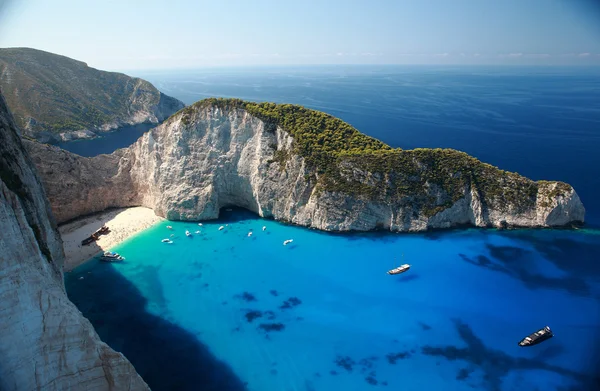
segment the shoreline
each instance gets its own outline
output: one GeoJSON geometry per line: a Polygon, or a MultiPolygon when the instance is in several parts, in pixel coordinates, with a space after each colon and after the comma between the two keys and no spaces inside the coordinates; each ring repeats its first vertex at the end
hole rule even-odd
{"type": "Polygon", "coordinates": [[[65,256],[65,261],[63,267],[63,272],[69,272],[96,255],[108,250],[112,247],[123,242],[132,236],[166,219],[154,214],[154,210],[143,207],[131,207],[114,209],[75,219],[63,224],[58,227],[62,239],[65,256]],[[85,246],[81,246],[81,241],[103,226],[107,225],[110,229],[110,233],[100,236],[99,240],[85,246]]]}

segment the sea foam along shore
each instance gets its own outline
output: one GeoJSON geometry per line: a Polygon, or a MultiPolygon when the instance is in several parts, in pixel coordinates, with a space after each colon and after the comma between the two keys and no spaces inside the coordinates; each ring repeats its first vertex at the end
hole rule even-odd
{"type": "Polygon", "coordinates": [[[64,272],[68,272],[99,253],[108,249],[124,241],[133,235],[165,219],[155,215],[152,209],[141,207],[133,207],[121,209],[115,209],[76,219],[58,227],[62,237],[65,254],[64,272]],[[111,229],[107,235],[101,235],[99,240],[87,246],[82,246],[81,241],[105,224],[111,229]]]}

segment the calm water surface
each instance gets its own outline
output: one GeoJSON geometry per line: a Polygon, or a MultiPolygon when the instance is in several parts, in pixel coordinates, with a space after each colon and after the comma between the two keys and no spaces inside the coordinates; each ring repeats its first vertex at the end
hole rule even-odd
{"type": "Polygon", "coordinates": [[[333,235],[263,220],[242,210],[223,211],[221,221],[197,223],[172,222],[173,232],[163,222],[115,248],[128,259],[114,266],[93,260],[65,276],[68,294],[109,345],[125,354],[154,390],[377,390],[598,390],[600,309],[600,232],[594,229],[600,221],[598,150],[600,146],[600,71],[553,69],[458,69],[354,68],[345,69],[261,70],[233,70],[143,75],[164,92],[189,103],[207,96],[235,96],[247,99],[299,103],[342,117],[364,132],[399,147],[454,147],[494,164],[532,177],[563,180],[575,185],[587,208],[588,228],[576,231],[552,230],[470,230],[412,235],[394,234],[333,235]],[[533,348],[518,348],[520,338],[546,325],[551,325],[556,337],[533,348]],[[402,253],[412,269],[402,276],[387,276],[386,271],[402,262],[402,253]],[[173,233],[173,245],[160,242],[173,233]],[[187,239],[185,230],[202,232],[187,239]],[[285,239],[294,239],[292,245],[282,246],[285,239]]]}

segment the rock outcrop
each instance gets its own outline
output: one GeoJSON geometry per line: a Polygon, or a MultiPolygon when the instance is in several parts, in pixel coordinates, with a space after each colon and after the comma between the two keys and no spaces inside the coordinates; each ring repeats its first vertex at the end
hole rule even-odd
{"type": "Polygon", "coordinates": [[[363,135],[342,121],[322,113],[290,105],[257,104],[233,100],[206,100],[186,108],[143,136],[132,146],[109,155],[85,158],[32,142],[27,143],[48,192],[53,211],[60,222],[110,207],[137,205],[153,208],[158,215],[174,220],[200,220],[217,218],[220,208],[233,205],[246,208],[264,217],[330,231],[366,230],[417,231],[468,224],[479,227],[549,227],[584,221],[585,210],[572,186],[561,182],[532,181],[517,174],[505,172],[458,151],[423,149],[405,151],[391,148],[378,141],[363,135]]]}
{"type": "Polygon", "coordinates": [[[88,67],[85,63],[62,56],[38,50],[26,48],[0,48],[0,88],[4,92],[8,105],[24,135],[35,138],[43,142],[67,141],[82,138],[93,138],[100,134],[123,126],[144,123],[158,123],[184,107],[183,103],[176,99],[163,94],[147,81],[118,73],[101,71],[88,67]]]}
{"type": "Polygon", "coordinates": [[[12,118],[3,99],[0,95],[0,320],[0,390],[146,390],[147,386],[124,356],[114,351],[101,341],[90,323],[69,300],[65,292],[62,275],[62,265],[64,258],[61,240],[42,186],[35,172],[33,165],[24,148],[12,118]]]}

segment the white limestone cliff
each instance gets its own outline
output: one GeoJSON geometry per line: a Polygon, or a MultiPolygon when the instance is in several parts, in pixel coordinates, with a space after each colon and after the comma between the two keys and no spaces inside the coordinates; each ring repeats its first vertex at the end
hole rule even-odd
{"type": "MultiPolygon", "coordinates": [[[[243,207],[265,217],[329,231],[336,231],[384,229],[394,231],[420,231],[468,224],[479,227],[549,227],[584,221],[585,210],[573,187],[559,182],[533,182],[522,177],[497,170],[495,181],[498,194],[484,194],[483,188],[467,180],[459,191],[459,198],[447,204],[448,194],[436,184],[425,181],[425,198],[419,199],[410,194],[389,196],[393,173],[370,172],[349,160],[338,163],[340,175],[356,184],[373,189],[374,197],[346,191],[335,191],[321,185],[319,176],[294,149],[294,138],[279,126],[262,120],[239,108],[223,108],[216,105],[201,105],[178,113],[143,136],[131,147],[93,158],[84,158],[50,147],[31,142],[27,143],[47,190],[55,216],[61,221],[113,207],[137,205],[153,208],[158,215],[174,220],[200,220],[217,218],[220,208],[233,205],[243,207]],[[519,194],[521,183],[536,187],[536,193],[525,202],[502,195],[511,191],[519,194]],[[435,213],[426,212],[436,206],[435,213]]],[[[415,165],[426,167],[416,157],[415,165]]],[[[467,175],[460,172],[451,175],[467,175]]]]}
{"type": "Polygon", "coordinates": [[[90,323],[67,298],[62,277],[62,265],[64,258],[62,244],[43,189],[31,161],[26,153],[11,116],[6,107],[4,100],[0,95],[0,379],[0,391],[40,390],[147,390],[147,386],[126,358],[102,342],[90,323]]]}

